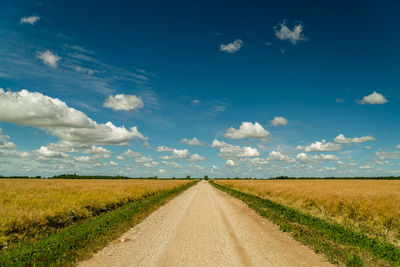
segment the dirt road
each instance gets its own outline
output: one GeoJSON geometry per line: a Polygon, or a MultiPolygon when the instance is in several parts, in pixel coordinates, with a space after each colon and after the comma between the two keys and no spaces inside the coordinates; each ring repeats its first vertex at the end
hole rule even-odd
{"type": "Polygon", "coordinates": [[[322,256],[316,254],[311,250],[297,242],[287,234],[280,231],[278,227],[259,216],[240,201],[216,189],[206,182],[202,181],[186,191],[153,213],[141,223],[127,232],[118,240],[101,250],[88,260],[80,263],[79,266],[329,266],[322,256]]]}

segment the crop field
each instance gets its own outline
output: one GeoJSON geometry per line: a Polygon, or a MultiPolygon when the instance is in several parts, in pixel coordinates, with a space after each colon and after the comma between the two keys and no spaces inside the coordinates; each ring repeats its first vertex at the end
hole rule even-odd
{"type": "Polygon", "coordinates": [[[33,236],[38,232],[50,228],[61,228],[69,225],[76,221],[92,217],[101,213],[112,210],[139,199],[175,188],[190,182],[186,180],[107,180],[47,179],[0,179],[0,245],[4,247],[7,243],[17,241],[29,236],[33,236]]]}
{"type": "Polygon", "coordinates": [[[369,236],[392,243],[396,246],[400,247],[400,181],[396,180],[214,180],[218,184],[231,187],[242,192],[258,196],[272,201],[282,205],[299,210],[304,213],[346,226],[357,231],[361,231],[369,236]]]}

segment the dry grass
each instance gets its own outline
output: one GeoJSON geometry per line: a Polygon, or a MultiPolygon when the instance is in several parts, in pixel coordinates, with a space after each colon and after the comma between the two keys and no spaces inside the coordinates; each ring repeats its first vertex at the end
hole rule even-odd
{"type": "Polygon", "coordinates": [[[81,180],[9,179],[0,179],[0,243],[4,243],[8,240],[12,241],[32,234],[47,227],[63,227],[77,220],[90,217],[105,211],[111,210],[130,202],[159,192],[168,190],[188,182],[187,180],[81,180]]]}
{"type": "Polygon", "coordinates": [[[330,220],[354,229],[363,231],[373,237],[378,237],[394,244],[400,247],[400,181],[396,180],[217,180],[216,183],[223,185],[227,185],[243,192],[252,194],[302,211],[311,215],[330,220]]]}

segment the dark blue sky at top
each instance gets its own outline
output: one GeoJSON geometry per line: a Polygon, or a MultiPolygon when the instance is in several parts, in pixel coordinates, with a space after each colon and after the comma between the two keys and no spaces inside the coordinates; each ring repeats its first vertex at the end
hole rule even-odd
{"type": "MultiPolygon", "coordinates": [[[[400,3],[396,1],[41,1],[3,1],[0,5],[0,28],[3,35],[1,49],[16,51],[27,43],[33,43],[32,52],[39,46],[52,50],[62,56],[63,51],[60,47],[60,35],[65,43],[75,43],[95,53],[97,59],[122,69],[144,69],[150,79],[144,86],[127,82],[109,82],[115,93],[140,95],[143,90],[151,91],[157,98],[157,107],[145,112],[126,115],[101,109],[104,97],[84,88],[56,89],[53,84],[58,84],[55,77],[50,83],[30,75],[22,79],[0,78],[0,87],[9,88],[15,91],[25,88],[58,98],[83,111],[98,122],[112,121],[119,125],[136,125],[157,145],[181,146],[178,140],[195,136],[209,143],[215,138],[220,139],[226,129],[232,126],[238,128],[243,121],[258,122],[270,130],[276,142],[267,146],[291,146],[323,139],[331,140],[340,133],[350,136],[373,135],[380,143],[373,151],[392,148],[400,142],[397,133],[400,129],[400,15],[400,3]],[[298,24],[305,26],[303,32],[307,40],[295,44],[275,38],[274,27],[285,21],[289,29],[298,24]],[[383,105],[359,105],[359,100],[374,91],[381,93],[390,101],[383,105]],[[243,40],[244,46],[234,54],[221,52],[219,45],[230,43],[237,39],[243,40]],[[268,122],[275,116],[283,116],[290,121],[285,129],[271,129],[268,122]],[[18,23],[21,16],[40,15],[41,21],[32,27],[22,27],[18,23]],[[83,99],[91,106],[100,105],[98,112],[73,105],[78,98],[83,99]],[[200,105],[189,105],[195,99],[200,100],[200,105]],[[336,103],[338,97],[345,103],[336,103]],[[213,106],[221,106],[221,112],[213,106]]],[[[2,128],[12,137],[21,128],[5,123],[2,128]]],[[[205,148],[200,148],[207,157],[218,163],[217,151],[207,152],[205,148]]],[[[42,138],[42,143],[33,143],[32,147],[40,147],[47,138],[58,140],[51,136],[42,138]]]]}

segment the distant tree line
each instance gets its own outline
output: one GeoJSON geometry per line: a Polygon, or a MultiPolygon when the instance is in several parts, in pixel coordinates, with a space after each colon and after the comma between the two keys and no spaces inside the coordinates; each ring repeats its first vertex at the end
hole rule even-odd
{"type": "MultiPolygon", "coordinates": [[[[295,180],[293,179],[302,180],[326,180],[341,179],[378,180],[400,180],[400,176],[363,177],[302,177],[277,176],[277,177],[266,178],[236,177],[227,177],[211,178],[214,179],[223,179],[246,180],[268,179],[271,180],[295,180]]],[[[117,176],[91,175],[64,174],[54,175],[45,179],[201,179],[199,178],[193,178],[189,175],[186,176],[186,178],[178,178],[174,177],[170,178],[158,178],[158,176],[142,177],[130,177],[117,175],[117,176]]],[[[45,178],[40,176],[4,176],[0,175],[0,179],[40,179],[45,178]]],[[[204,180],[209,180],[208,174],[203,177],[204,180]]]]}

